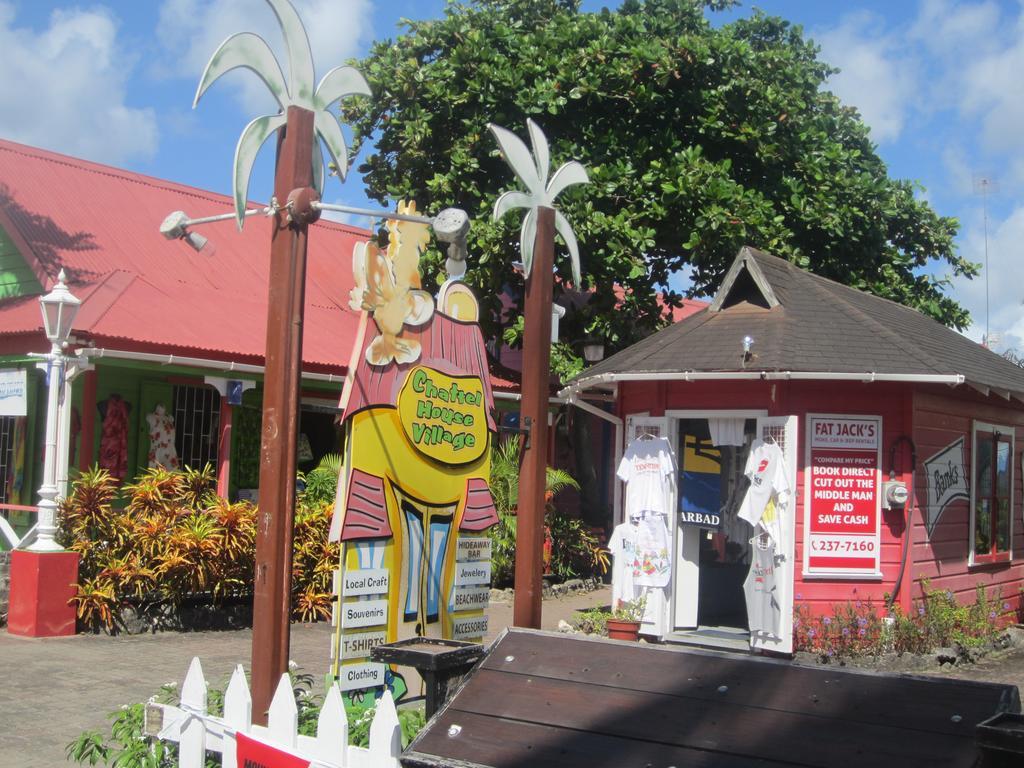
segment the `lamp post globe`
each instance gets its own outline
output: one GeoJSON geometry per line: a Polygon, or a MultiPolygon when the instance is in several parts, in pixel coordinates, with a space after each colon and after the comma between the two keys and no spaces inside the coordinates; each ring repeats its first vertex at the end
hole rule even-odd
{"type": "Polygon", "coordinates": [[[46,358],[48,373],[48,397],[43,475],[43,483],[39,490],[37,538],[28,547],[29,551],[44,552],[62,551],[62,547],[56,541],[56,462],[57,436],[60,411],[63,406],[62,396],[65,362],[62,348],[70,336],[74,320],[81,303],[67,288],[65,272],[61,270],[56,284],[51,291],[40,299],[45,334],[52,347],[46,358]]]}

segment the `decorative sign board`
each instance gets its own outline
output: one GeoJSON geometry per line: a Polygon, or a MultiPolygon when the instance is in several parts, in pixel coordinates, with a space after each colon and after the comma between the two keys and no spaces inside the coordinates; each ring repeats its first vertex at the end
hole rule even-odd
{"type": "Polygon", "coordinates": [[[27,374],[25,369],[8,369],[0,371],[0,416],[27,416],[27,374]]]}
{"type": "Polygon", "coordinates": [[[381,686],[385,684],[385,673],[386,665],[379,663],[361,663],[357,664],[343,664],[340,668],[338,682],[339,687],[342,691],[346,691],[381,686]]]}
{"type": "Polygon", "coordinates": [[[878,416],[808,415],[808,437],[807,441],[804,567],[804,576],[854,577],[881,576],[880,567],[880,478],[882,418],[878,416]]]}
{"type": "Polygon", "coordinates": [[[388,592],[390,574],[386,568],[375,569],[345,570],[341,593],[346,597],[383,594],[388,592]]]}
{"type": "Polygon", "coordinates": [[[964,456],[965,437],[961,437],[924,461],[927,493],[926,526],[930,538],[944,510],[949,504],[958,499],[970,500],[970,494],[964,456]]]}
{"type": "Polygon", "coordinates": [[[462,611],[482,609],[486,609],[489,603],[490,591],[490,587],[486,585],[478,586],[458,587],[454,589],[451,604],[451,611],[462,611]]]}
{"type": "Polygon", "coordinates": [[[409,372],[398,398],[398,413],[406,437],[417,451],[434,460],[451,465],[466,464],[478,460],[489,445],[483,385],[480,379],[474,376],[450,376],[423,366],[417,366],[409,372]]]}
{"type": "Polygon", "coordinates": [[[485,615],[466,618],[455,618],[453,621],[453,628],[452,637],[456,640],[469,640],[482,638],[488,632],[488,617],[485,615]]]}
{"type": "Polygon", "coordinates": [[[457,542],[456,559],[457,562],[473,562],[486,560],[490,561],[492,552],[491,539],[486,537],[474,537],[472,538],[462,538],[457,542]]]}
{"type": "Polygon", "coordinates": [[[455,585],[460,587],[470,585],[489,585],[491,580],[491,565],[490,561],[479,561],[481,562],[461,563],[456,563],[455,574],[455,585]]]}
{"type": "Polygon", "coordinates": [[[386,624],[388,617],[388,600],[384,599],[348,602],[342,604],[342,628],[346,629],[377,626],[386,624]]]}

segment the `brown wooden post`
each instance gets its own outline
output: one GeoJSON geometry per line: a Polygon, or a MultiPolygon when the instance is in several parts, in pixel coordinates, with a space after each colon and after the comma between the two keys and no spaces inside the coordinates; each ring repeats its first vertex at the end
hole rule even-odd
{"type": "Polygon", "coordinates": [[[85,471],[91,467],[94,459],[95,430],[97,406],[97,384],[98,372],[94,369],[83,372],[82,376],[83,384],[80,439],[80,449],[78,453],[78,466],[80,470],[85,471]]]}
{"type": "MultiPolygon", "coordinates": [[[[307,225],[289,222],[288,211],[282,210],[274,218],[271,249],[259,485],[259,510],[256,547],[252,655],[252,685],[253,723],[265,725],[270,702],[281,674],[287,670],[289,652],[292,537],[295,497],[297,433],[307,239],[307,225]]],[[[283,205],[293,190],[312,186],[313,112],[289,105],[285,129],[279,133],[274,193],[279,204],[283,205]]]]}
{"type": "Polygon", "coordinates": [[[513,621],[515,626],[540,629],[541,624],[544,521],[548,433],[548,405],[550,385],[550,362],[553,282],[552,277],[554,241],[554,208],[542,206],[537,208],[537,226],[531,271],[527,280],[524,307],[524,330],[521,417],[521,426],[525,427],[529,418],[529,447],[523,450],[517,513],[515,587],[513,621]]]}

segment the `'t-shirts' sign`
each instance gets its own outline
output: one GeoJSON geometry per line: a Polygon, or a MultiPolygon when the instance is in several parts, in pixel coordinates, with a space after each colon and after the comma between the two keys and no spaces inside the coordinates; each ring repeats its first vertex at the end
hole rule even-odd
{"type": "Polygon", "coordinates": [[[25,369],[0,370],[0,416],[25,416],[27,412],[27,378],[25,369]]]}
{"type": "Polygon", "coordinates": [[[877,416],[838,416],[808,415],[808,458],[806,466],[807,499],[805,524],[804,574],[814,576],[880,576],[880,508],[879,475],[882,420],[877,416]]]}
{"type": "Polygon", "coordinates": [[[924,466],[926,478],[928,504],[926,514],[926,526],[930,537],[944,509],[953,501],[959,499],[969,500],[970,496],[964,461],[964,438],[961,437],[925,461],[924,466]]]}

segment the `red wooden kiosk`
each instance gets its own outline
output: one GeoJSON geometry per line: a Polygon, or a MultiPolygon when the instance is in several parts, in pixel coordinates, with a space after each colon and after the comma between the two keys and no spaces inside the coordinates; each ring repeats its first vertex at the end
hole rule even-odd
{"type": "Polygon", "coordinates": [[[745,246],[738,255],[710,306],[588,369],[561,393],[572,402],[595,392],[612,393],[624,428],[619,451],[644,432],[666,436],[676,451],[675,513],[668,522],[673,551],[673,581],[649,611],[644,631],[670,641],[793,652],[792,621],[794,604],[827,614],[837,602],[870,600],[881,609],[887,595],[906,612],[921,595],[922,581],[969,601],[979,583],[1013,609],[1018,608],[1024,583],[1021,462],[1024,445],[1024,370],[914,310],[811,274],[783,260],[745,246]],[[779,587],[783,627],[778,637],[753,637],[748,631],[741,589],[749,525],[730,519],[730,502],[742,488],[744,455],[755,440],[776,441],[784,454],[790,497],[781,514],[783,540],[779,587]],[[743,432],[740,446],[718,446],[711,438],[724,425],[743,432]],[[721,525],[708,527],[686,510],[711,508],[722,515],[721,525]]]}

